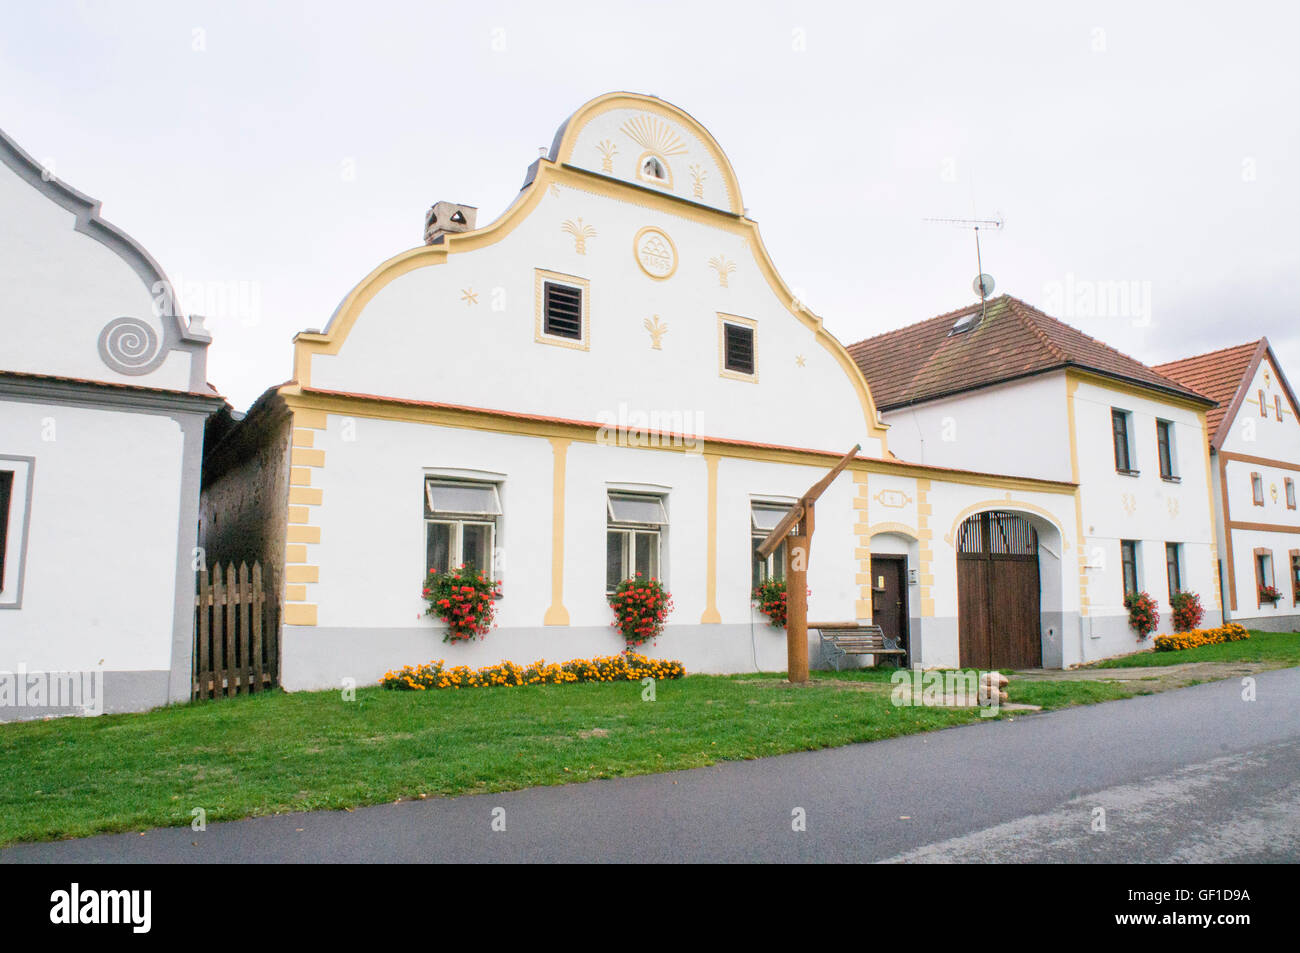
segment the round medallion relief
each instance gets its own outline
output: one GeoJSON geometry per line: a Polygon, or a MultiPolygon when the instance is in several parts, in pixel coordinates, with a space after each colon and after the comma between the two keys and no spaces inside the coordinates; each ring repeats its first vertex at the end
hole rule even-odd
{"type": "Polygon", "coordinates": [[[663,280],[672,276],[676,269],[678,260],[677,252],[671,239],[661,228],[649,226],[639,230],[634,239],[634,255],[639,266],[649,277],[658,280],[663,280]]]}

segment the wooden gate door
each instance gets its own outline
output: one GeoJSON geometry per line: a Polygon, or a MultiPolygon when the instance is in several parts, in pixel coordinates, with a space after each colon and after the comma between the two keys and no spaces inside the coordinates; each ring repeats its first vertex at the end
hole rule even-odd
{"type": "Polygon", "coordinates": [[[985,512],[971,517],[961,525],[958,541],[958,615],[960,664],[964,667],[988,669],[1041,667],[1041,644],[1040,587],[1036,532],[1024,517],[1007,513],[985,512]]]}
{"type": "MultiPolygon", "coordinates": [[[[908,627],[909,617],[907,601],[906,562],[904,557],[872,555],[871,560],[872,604],[872,622],[880,626],[885,635],[895,640],[900,648],[908,649],[908,627]]],[[[907,665],[905,658],[899,664],[907,665]]]]}

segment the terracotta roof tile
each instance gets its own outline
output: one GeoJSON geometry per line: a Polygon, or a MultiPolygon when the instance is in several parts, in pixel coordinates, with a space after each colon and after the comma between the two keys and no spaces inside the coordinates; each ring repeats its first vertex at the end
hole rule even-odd
{"type": "Polygon", "coordinates": [[[1215,445],[1219,429],[1239,390],[1247,385],[1246,374],[1255,363],[1257,355],[1262,347],[1267,347],[1267,341],[1263,339],[1159,365],[1155,369],[1161,373],[1216,400],[1219,405],[1207,412],[1207,422],[1211,443],[1215,445]]]}
{"type": "Polygon", "coordinates": [[[1208,403],[1212,399],[1007,294],[986,302],[984,316],[972,330],[950,335],[957,318],[980,313],[979,303],[850,345],[847,349],[865,376],[878,407],[883,410],[958,393],[1058,368],[1077,367],[1208,403]]]}

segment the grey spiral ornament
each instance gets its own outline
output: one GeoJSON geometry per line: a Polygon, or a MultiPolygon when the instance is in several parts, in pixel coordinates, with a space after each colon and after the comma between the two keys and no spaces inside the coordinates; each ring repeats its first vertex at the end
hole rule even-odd
{"type": "Polygon", "coordinates": [[[146,322],[136,318],[120,317],[109,322],[100,333],[98,345],[101,358],[108,367],[122,374],[139,375],[151,372],[159,365],[165,356],[165,350],[160,346],[159,337],[154,328],[146,322]]]}

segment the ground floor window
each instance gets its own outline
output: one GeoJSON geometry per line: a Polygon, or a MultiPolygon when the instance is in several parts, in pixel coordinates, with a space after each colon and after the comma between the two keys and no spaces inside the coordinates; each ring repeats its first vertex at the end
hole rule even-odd
{"type": "Polygon", "coordinates": [[[661,559],[662,536],[668,522],[662,496],[652,495],[609,493],[607,497],[607,547],[606,592],[613,593],[622,581],[640,574],[644,578],[662,578],[661,559]]]}
{"type": "MultiPolygon", "coordinates": [[[[756,549],[770,534],[789,511],[789,506],[777,504],[753,503],[751,507],[751,551],[756,549]]],[[[752,560],[752,585],[756,587],[769,579],[784,580],[787,557],[787,546],[784,539],[774,551],[765,558],[759,557],[755,551],[752,560]]]]}
{"type": "Polygon", "coordinates": [[[426,480],[425,488],[426,568],[430,571],[445,571],[465,565],[481,570],[491,579],[496,579],[494,558],[498,520],[502,512],[498,489],[495,484],[454,481],[426,480]]]}
{"type": "Polygon", "coordinates": [[[1290,553],[1290,564],[1292,580],[1293,598],[1293,605],[1300,605],[1300,550],[1292,550],[1290,553]]]}
{"type": "Polygon", "coordinates": [[[1177,543],[1166,543],[1167,580],[1171,604],[1173,595],[1183,590],[1181,577],[1182,545],[1177,543]]]}
{"type": "Polygon", "coordinates": [[[1273,588],[1275,584],[1274,569],[1272,552],[1265,549],[1256,549],[1254,553],[1257,588],[1259,596],[1258,602],[1261,606],[1265,600],[1264,595],[1265,590],[1273,588]]]}
{"type": "Polygon", "coordinates": [[[1121,557],[1123,578],[1124,596],[1139,592],[1138,565],[1138,558],[1139,542],[1130,540],[1121,540],[1121,557]]]}
{"type": "Polygon", "coordinates": [[[5,470],[0,470],[0,591],[3,591],[5,575],[5,563],[13,479],[13,471],[5,470]]]}

